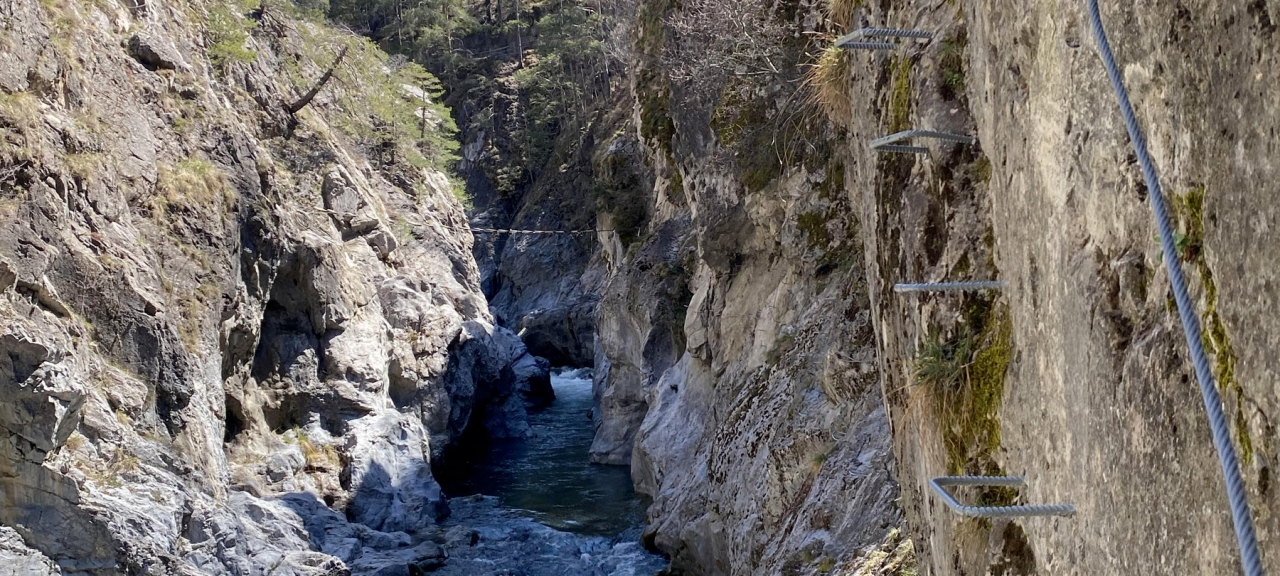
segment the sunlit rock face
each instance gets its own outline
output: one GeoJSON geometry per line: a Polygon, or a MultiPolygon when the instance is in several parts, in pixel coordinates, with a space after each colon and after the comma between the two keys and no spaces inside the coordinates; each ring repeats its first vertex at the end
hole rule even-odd
{"type": "MultiPolygon", "coordinates": [[[[597,318],[598,435],[595,455],[604,462],[632,461],[638,487],[655,496],[649,519],[652,543],[695,574],[854,573],[872,527],[896,525],[899,506],[924,574],[1084,574],[1144,571],[1215,574],[1239,569],[1221,478],[1178,319],[1172,310],[1148,195],[1092,39],[1083,3],[832,2],[774,11],[774,4],[747,1],[670,3],[654,0],[639,5],[632,65],[635,131],[656,181],[648,200],[654,218],[639,243],[605,243],[614,263],[597,318]],[[1016,494],[963,494],[990,502],[1073,503],[1080,512],[1072,519],[977,522],[956,517],[929,492],[929,478],[952,473],[1026,475],[1030,485],[1016,494]],[[823,52],[833,37],[862,26],[919,29],[933,35],[890,51],[823,52]],[[927,155],[876,154],[867,142],[910,127],[975,136],[971,147],[926,141],[927,155]],[[894,294],[895,282],[1006,280],[1006,291],[947,296],[894,294]],[[817,63],[808,94],[797,93],[801,64],[817,63]],[[675,270],[688,289],[664,289],[675,270]],[[810,58],[786,51],[804,43],[810,58]]],[[[1274,267],[1273,137],[1278,110],[1265,79],[1275,75],[1275,3],[1102,3],[1102,10],[1172,208],[1179,244],[1249,490],[1263,550],[1275,547],[1275,434],[1274,267]]]]}
{"type": "Polygon", "coordinates": [[[353,122],[365,122],[374,90],[386,84],[385,55],[363,44],[351,50],[344,73],[372,75],[329,83],[309,106],[292,116],[284,108],[333,62],[327,45],[347,38],[321,24],[298,20],[273,6],[244,16],[220,3],[191,3],[183,8],[153,3],[67,1],[44,5],[33,0],[0,6],[0,250],[0,512],[0,572],[120,574],[290,574],[405,573],[441,563],[443,554],[430,540],[449,507],[431,473],[432,460],[464,434],[516,437],[529,433],[524,411],[548,398],[547,367],[508,329],[496,327],[482,293],[465,217],[443,173],[389,160],[405,148],[369,157],[353,122]],[[210,22],[252,30],[237,48],[210,29],[210,22]]]}
{"type": "MultiPolygon", "coordinates": [[[[1218,464],[1181,327],[1173,308],[1149,197],[1089,26],[1084,3],[1000,3],[867,12],[872,23],[932,30],[936,39],[911,58],[903,118],[912,126],[974,135],[977,146],[930,145],[929,156],[859,163],[847,186],[862,210],[870,298],[906,516],[924,573],[1088,574],[1152,571],[1206,575],[1238,571],[1238,553],[1218,464]],[[941,507],[926,484],[931,477],[953,472],[1026,475],[1029,484],[1017,496],[1018,503],[1072,503],[1079,512],[1071,519],[1016,519],[978,527],[941,507]],[[921,358],[940,358],[934,343],[954,348],[967,337],[975,342],[965,393],[944,395],[918,374],[921,358]],[[1006,280],[1007,291],[954,297],[891,294],[894,282],[987,279],[1006,280]]],[[[1269,136],[1277,121],[1277,102],[1259,79],[1275,72],[1275,4],[1101,2],[1101,11],[1172,209],[1188,279],[1238,451],[1264,551],[1275,548],[1276,493],[1271,485],[1277,439],[1268,418],[1277,408],[1274,347],[1274,267],[1266,260],[1278,244],[1268,230],[1279,215],[1254,192],[1274,189],[1275,169],[1269,136]]],[[[852,139],[860,142],[887,133],[898,70],[882,86],[871,80],[883,63],[859,57],[851,68],[852,139]]]]}

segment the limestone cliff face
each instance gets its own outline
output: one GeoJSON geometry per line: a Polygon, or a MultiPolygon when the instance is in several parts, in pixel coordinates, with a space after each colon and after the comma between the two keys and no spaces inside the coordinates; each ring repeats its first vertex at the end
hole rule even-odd
{"type": "MultiPolygon", "coordinates": [[[[863,54],[854,57],[850,76],[853,142],[881,136],[896,115],[916,127],[965,131],[980,139],[974,148],[933,147],[928,157],[885,159],[859,149],[849,191],[863,207],[870,292],[906,516],[921,556],[921,574],[1087,574],[1143,572],[1215,575],[1240,571],[1219,468],[1159,252],[1148,196],[1093,41],[1083,2],[996,2],[964,5],[909,3],[866,13],[872,24],[935,30],[936,39],[900,52],[897,60],[863,54]],[[985,523],[954,517],[926,490],[929,477],[952,471],[1024,474],[1030,483],[1015,499],[1027,503],[1071,502],[1080,511],[1074,518],[985,523]],[[931,343],[953,346],[967,335],[980,341],[976,364],[999,373],[972,374],[965,390],[941,394],[920,372],[920,358],[939,357],[931,343]],[[892,282],[992,277],[1010,283],[999,297],[901,297],[890,292],[892,282]]],[[[1276,223],[1274,142],[1278,103],[1264,79],[1276,71],[1275,2],[1103,3],[1103,14],[1184,239],[1181,247],[1246,478],[1266,564],[1276,571],[1276,494],[1272,483],[1276,456],[1274,323],[1276,236],[1267,231],[1276,223]]],[[[1007,501],[1012,494],[986,494],[1007,501]]]]}
{"type": "Polygon", "coordinates": [[[805,41],[790,41],[822,25],[817,6],[780,11],[760,2],[694,3],[684,7],[657,1],[640,3],[635,31],[636,53],[631,72],[636,103],[632,126],[655,178],[650,225],[633,243],[617,246],[597,319],[598,430],[593,455],[603,462],[630,462],[637,489],[653,498],[646,539],[672,557],[673,569],[690,574],[812,574],[907,566],[911,549],[892,533],[899,520],[891,463],[888,416],[883,408],[856,209],[844,193],[846,142],[815,113],[801,90],[805,41]],[[775,46],[763,54],[737,54],[708,39],[732,37],[716,11],[725,10],[760,28],[759,43],[775,46]],[[768,59],[778,66],[777,74],[762,71],[768,59]]]}
{"type": "Polygon", "coordinates": [[[424,568],[442,557],[423,531],[447,510],[431,472],[431,460],[466,431],[514,437],[527,433],[524,403],[545,390],[547,374],[513,333],[495,327],[480,289],[465,217],[442,173],[403,162],[417,150],[370,117],[408,107],[395,80],[396,65],[367,44],[269,5],[264,12],[225,3],[22,1],[0,5],[0,293],[0,397],[1,558],[30,567],[30,573],[153,574],[331,574],[424,568]],[[341,46],[349,46],[345,65],[310,105],[293,115],[286,109],[329,68],[341,46]]]}
{"type": "MultiPolygon", "coordinates": [[[[1232,573],[1239,565],[1219,469],[1161,263],[1146,191],[1093,43],[1082,2],[831,2],[853,14],[785,3],[642,2],[635,29],[635,128],[655,177],[652,224],[635,245],[609,244],[619,256],[604,290],[599,317],[597,456],[604,461],[632,461],[637,487],[654,497],[648,536],[680,568],[696,574],[855,573],[854,551],[878,541],[897,520],[897,495],[923,574],[1232,573]],[[800,125],[787,77],[805,59],[787,51],[805,32],[832,33],[861,25],[925,29],[935,36],[888,52],[853,52],[821,60],[812,85],[833,119],[825,126],[800,125]],[[1080,512],[1073,518],[985,522],[955,517],[927,488],[929,478],[952,473],[1025,475],[1031,485],[1020,491],[964,492],[961,498],[986,502],[1073,503],[1080,512]],[[929,145],[929,155],[877,155],[866,145],[871,139],[911,127],[976,135],[975,146],[929,145]],[[894,295],[893,283],[1001,278],[1010,286],[999,294],[894,295]],[[730,6],[735,30],[718,29],[716,6],[730,6]]],[[[1267,566],[1276,570],[1275,424],[1274,283],[1274,128],[1278,111],[1266,80],[1276,73],[1276,3],[1104,3],[1103,11],[1177,217],[1183,251],[1245,472],[1267,566]]]]}

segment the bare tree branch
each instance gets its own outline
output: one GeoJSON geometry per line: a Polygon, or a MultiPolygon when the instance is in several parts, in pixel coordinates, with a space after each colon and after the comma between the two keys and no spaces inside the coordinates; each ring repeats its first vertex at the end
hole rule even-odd
{"type": "Polygon", "coordinates": [[[0,169],[0,184],[7,184],[15,180],[18,173],[28,165],[30,161],[24,161],[10,167],[0,169]]]}
{"type": "Polygon", "coordinates": [[[665,56],[670,78],[677,83],[691,83],[699,91],[711,89],[727,76],[760,76],[780,73],[774,61],[782,55],[783,39],[793,33],[789,25],[778,18],[771,0],[685,0],[679,8],[668,16],[667,24],[674,33],[665,56]]]}
{"type": "Polygon", "coordinates": [[[331,66],[311,89],[297,101],[287,106],[286,110],[292,115],[296,114],[309,104],[332,77],[337,67],[341,64],[349,49],[349,46],[344,46],[331,66]]]}

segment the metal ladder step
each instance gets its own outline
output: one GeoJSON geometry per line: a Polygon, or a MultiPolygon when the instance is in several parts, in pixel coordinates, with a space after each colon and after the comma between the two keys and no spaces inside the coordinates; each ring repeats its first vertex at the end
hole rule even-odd
{"type": "Polygon", "coordinates": [[[923,153],[928,151],[922,147],[908,146],[899,144],[917,138],[926,138],[961,144],[972,144],[977,140],[972,137],[965,135],[931,130],[915,129],[910,129],[879,138],[871,141],[870,145],[873,150],[888,152],[904,152],[923,153]],[[925,150],[920,152],[916,150],[925,150]]]}
{"type": "Polygon", "coordinates": [[[934,490],[953,511],[962,516],[985,518],[997,518],[1047,516],[1071,516],[1075,514],[1075,506],[1068,504],[1004,506],[969,506],[961,504],[944,488],[948,486],[1009,486],[1020,487],[1026,485],[1025,479],[1021,477],[946,476],[931,479],[930,484],[934,490]]]}
{"type": "Polygon", "coordinates": [[[1007,283],[1003,281],[962,281],[960,282],[918,283],[905,283],[895,284],[893,290],[898,293],[915,292],[947,292],[993,290],[1001,290],[1007,287],[1007,283]]]}
{"type": "Polygon", "coordinates": [[[848,49],[886,50],[890,50],[894,49],[898,46],[897,44],[881,42],[864,42],[850,41],[842,44],[838,44],[837,47],[848,49]]]}
{"type": "Polygon", "coordinates": [[[890,50],[896,48],[899,44],[884,42],[860,42],[859,39],[876,38],[900,38],[927,39],[933,36],[932,32],[920,30],[881,28],[868,28],[859,29],[836,39],[835,46],[840,48],[857,49],[890,50]]]}

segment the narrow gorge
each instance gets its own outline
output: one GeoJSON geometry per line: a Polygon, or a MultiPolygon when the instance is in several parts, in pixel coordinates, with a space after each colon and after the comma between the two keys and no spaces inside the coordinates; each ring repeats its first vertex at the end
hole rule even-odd
{"type": "Polygon", "coordinates": [[[1176,252],[1162,252],[1152,196],[1091,32],[1087,0],[0,0],[0,543],[0,575],[961,576],[1244,573],[1226,487],[1170,284],[1168,253],[1182,266],[1222,404],[1265,569],[1280,573],[1280,497],[1272,485],[1278,453],[1280,266],[1277,143],[1280,0],[1100,1],[1102,15],[1170,208],[1176,252]],[[1025,477],[1021,487],[958,488],[955,498],[976,506],[1070,504],[1073,515],[978,518],[958,515],[930,483],[940,476],[1025,477]],[[915,128],[959,136],[896,148],[873,149],[873,140],[915,128]],[[897,284],[995,280],[981,292],[903,292],[897,284]]]}

